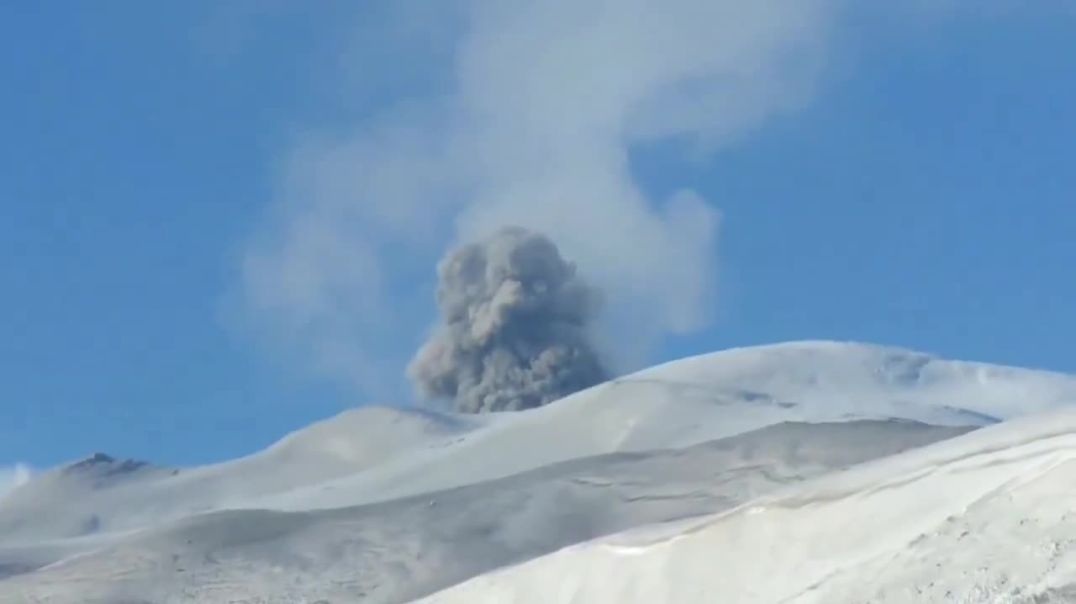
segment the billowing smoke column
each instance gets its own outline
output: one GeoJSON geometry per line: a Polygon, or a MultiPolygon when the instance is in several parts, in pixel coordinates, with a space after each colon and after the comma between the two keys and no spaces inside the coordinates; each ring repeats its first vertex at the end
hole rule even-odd
{"type": "Polygon", "coordinates": [[[442,322],[412,360],[408,373],[422,397],[429,399],[452,399],[459,411],[476,413],[534,408],[605,380],[608,374],[588,339],[587,327],[598,307],[597,292],[578,278],[573,265],[562,258],[556,246],[546,236],[518,227],[505,227],[485,240],[464,245],[448,253],[439,264],[437,300],[442,322]]]}

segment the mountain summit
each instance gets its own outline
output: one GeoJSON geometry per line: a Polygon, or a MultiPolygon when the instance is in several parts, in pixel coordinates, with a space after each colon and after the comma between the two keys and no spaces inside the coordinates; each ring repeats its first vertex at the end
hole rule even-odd
{"type": "Polygon", "coordinates": [[[431,602],[698,602],[845,601],[867,576],[873,602],[950,602],[945,594],[1052,597],[1069,586],[1069,515],[1058,507],[1058,489],[1075,486],[1068,459],[1076,378],[1054,373],[955,361],[895,348],[832,342],[797,342],[722,351],[665,364],[612,380],[535,409],[478,416],[400,408],[369,407],[352,410],[293,433],[263,451],[230,462],[176,470],[99,454],[38,476],[0,501],[0,602],[287,602],[308,601],[394,603],[429,597],[431,602]],[[943,582],[932,578],[938,563],[960,570],[943,582]]]}

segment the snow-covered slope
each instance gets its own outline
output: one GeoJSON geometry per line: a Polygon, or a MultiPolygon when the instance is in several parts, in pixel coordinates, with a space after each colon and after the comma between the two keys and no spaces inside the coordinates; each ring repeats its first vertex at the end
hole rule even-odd
{"type": "Polygon", "coordinates": [[[525,412],[484,417],[480,426],[391,461],[374,472],[364,472],[260,502],[278,509],[299,509],[389,499],[501,477],[556,462],[608,453],[684,447],[788,421],[816,422],[897,418],[951,426],[983,425],[1076,402],[1076,378],[1052,373],[944,360],[903,350],[855,344],[805,342],[731,350],[672,362],[591,388],[549,406],[525,412]]]}
{"type": "Polygon", "coordinates": [[[196,516],[153,529],[41,571],[9,579],[5,588],[39,600],[77,598],[84,603],[148,600],[155,603],[251,600],[262,602],[330,601],[401,602],[422,596],[505,564],[528,559],[579,541],[644,524],[691,517],[726,509],[779,487],[959,434],[967,429],[932,427],[919,423],[866,421],[835,424],[783,424],[682,450],[598,456],[561,463],[502,479],[385,503],[328,510],[289,512],[238,510],[196,516]]]}
{"type": "Polygon", "coordinates": [[[477,578],[422,601],[430,604],[616,603],[801,602],[1072,602],[1076,585],[1076,409],[1003,424],[784,490],[715,516],[650,527],[576,546],[513,568],[477,578]]]}
{"type": "Polygon", "coordinates": [[[1045,373],[938,360],[920,354],[886,348],[822,342],[789,344],[726,351],[667,364],[592,388],[544,408],[521,413],[475,417],[405,409],[367,408],[351,411],[288,436],[268,450],[237,461],[199,468],[162,471],[115,472],[113,460],[47,473],[7,497],[0,506],[0,538],[5,542],[78,537],[99,532],[125,531],[195,513],[234,508],[311,509],[373,503],[507,476],[557,462],[609,453],[684,447],[786,421],[838,421],[855,418],[907,418],[938,425],[980,425],[1015,413],[1054,407],[1076,391],[1073,378],[1045,373]]]}
{"type": "MultiPolygon", "coordinates": [[[[795,480],[815,476],[845,464],[895,452],[902,441],[891,434],[853,452],[854,460],[834,461],[842,432],[830,426],[810,426],[809,447],[790,449],[748,471],[714,460],[715,442],[739,436],[759,439],[784,422],[824,423],[897,418],[939,426],[979,426],[1076,402],[1076,380],[1070,376],[938,359],[908,351],[853,344],[807,342],[726,351],[671,363],[615,380],[529,412],[474,417],[415,410],[372,408],[351,411],[291,435],[269,449],[240,460],[199,468],[168,469],[99,457],[41,475],[0,500],[0,578],[0,602],[21,602],[24,594],[53,594],[53,602],[83,601],[90,593],[136,599],[141,590],[158,585],[154,601],[229,601],[245,593],[298,595],[311,585],[333,585],[349,597],[387,603],[444,586],[501,564],[519,561],[580,540],[650,522],[713,512],[795,480]],[[653,493],[677,493],[660,505],[651,505],[653,493]]],[[[870,423],[849,424],[865,436],[870,423]]]]}
{"type": "Polygon", "coordinates": [[[484,423],[483,418],[452,416],[411,410],[371,407],[344,413],[288,436],[262,452],[232,462],[190,469],[164,469],[98,454],[80,462],[44,473],[0,500],[0,543],[79,537],[102,532],[126,531],[187,515],[237,507],[258,507],[260,498],[361,473],[389,464],[395,459],[448,441],[484,423]]]}

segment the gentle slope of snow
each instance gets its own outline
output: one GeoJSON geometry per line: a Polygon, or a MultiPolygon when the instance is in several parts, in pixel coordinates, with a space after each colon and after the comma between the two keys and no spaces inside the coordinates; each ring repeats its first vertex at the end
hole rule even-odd
{"type": "Polygon", "coordinates": [[[859,418],[903,418],[939,425],[981,425],[1019,413],[1052,408],[1076,396],[1076,379],[1056,374],[939,360],[917,353],[877,347],[823,342],[789,344],[725,351],[666,364],[589,389],[544,408],[521,413],[476,417],[397,409],[367,408],[349,412],[291,435],[266,451],[233,462],[173,472],[148,472],[133,478],[91,484],[58,471],[43,475],[10,495],[0,506],[0,543],[79,537],[98,531],[126,531],[195,513],[226,509],[259,508],[299,510],[373,503],[507,476],[561,461],[610,453],[684,447],[786,421],[840,421],[859,418]]]}
{"type": "MultiPolygon", "coordinates": [[[[343,594],[373,602],[392,602],[451,584],[499,565],[520,561],[587,538],[652,522],[717,511],[783,485],[841,467],[832,449],[849,437],[825,422],[900,419],[940,426],[980,426],[1076,403],[1076,380],[1072,376],[938,359],[909,351],[854,344],[803,342],[720,352],[666,364],[583,391],[539,410],[477,417],[414,410],[369,408],[348,412],[291,435],[264,451],[236,461],[197,468],[169,469],[102,458],[41,474],[0,501],[0,602],[16,601],[14,593],[54,594],[53,602],[79,601],[90,594],[115,594],[108,585],[119,585],[128,601],[155,584],[158,601],[226,601],[247,591],[266,596],[330,581],[343,594]],[[789,422],[814,423],[810,447],[787,449],[755,467],[737,470],[713,448],[739,435],[756,437],[789,422]],[[59,586],[79,586],[75,600],[64,596],[59,586]],[[167,600],[172,594],[199,594],[196,598],[167,600]]],[[[891,435],[870,447],[852,447],[855,462],[895,452],[902,441],[891,435]]]]}
{"type": "Polygon", "coordinates": [[[0,504],[0,543],[78,537],[101,531],[125,531],[192,514],[236,507],[258,507],[257,499],[311,485],[316,485],[379,467],[400,456],[413,454],[418,449],[434,446],[484,424],[481,418],[455,417],[410,410],[371,407],[347,412],[288,436],[261,453],[227,463],[188,469],[155,468],[147,465],[132,465],[130,461],[116,460],[101,455],[41,475],[8,495],[0,504]]]}
{"type": "Polygon", "coordinates": [[[197,516],[150,531],[42,571],[9,580],[7,587],[41,599],[78,593],[84,603],[124,601],[140,597],[160,603],[186,600],[170,594],[201,601],[253,598],[263,601],[294,602],[303,597],[345,601],[398,602],[421,596],[507,563],[528,559],[578,541],[643,524],[689,517],[726,509],[781,486],[963,433],[966,429],[931,427],[917,422],[862,422],[835,424],[784,424],[682,450],[606,455],[562,463],[503,479],[393,502],[313,512],[280,512],[241,510],[197,516]],[[87,585],[86,577],[109,578],[87,585]]]}
{"type": "Polygon", "coordinates": [[[788,489],[709,518],[644,528],[572,547],[503,571],[482,576],[422,601],[429,604],[630,603],[674,602],[683,604],[731,601],[747,603],[902,602],[1043,602],[1062,598],[1076,586],[1076,515],[1072,493],[1076,491],[1076,409],[1016,420],[788,489]]]}
{"type": "Polygon", "coordinates": [[[449,443],[426,448],[377,469],[262,501],[261,505],[281,509],[336,506],[394,498],[501,477],[560,461],[608,453],[685,447],[787,421],[817,422],[898,418],[951,426],[983,425],[1076,402],[1076,377],[1044,372],[942,360],[914,352],[863,345],[822,342],[806,342],[725,351],[669,363],[583,391],[544,408],[487,418],[489,422],[449,443]]]}

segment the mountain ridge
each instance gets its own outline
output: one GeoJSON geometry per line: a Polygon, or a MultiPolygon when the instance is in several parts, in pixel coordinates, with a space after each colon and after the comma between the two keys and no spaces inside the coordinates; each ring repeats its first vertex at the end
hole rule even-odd
{"type": "MultiPolygon", "coordinates": [[[[807,341],[726,350],[666,363],[584,390],[539,409],[475,416],[421,409],[367,407],[351,410],[288,434],[262,451],[231,461],[191,468],[160,468],[99,456],[81,472],[44,471],[0,501],[0,568],[13,569],[0,582],[0,603],[11,590],[52,596],[54,602],[80,602],[74,595],[50,592],[45,583],[92,585],[127,567],[128,599],[138,597],[138,585],[168,584],[180,593],[201,593],[202,600],[168,599],[158,592],[159,601],[217,601],[194,580],[241,582],[241,569],[287,569],[301,582],[315,579],[319,563],[332,565],[335,580],[365,593],[361,601],[391,603],[408,594],[395,568],[420,573],[429,592],[508,562],[519,562],[581,540],[675,517],[678,509],[702,515],[729,501],[755,498],[780,486],[760,468],[707,473],[708,443],[733,442],[740,436],[808,430],[813,445],[786,449],[771,461],[807,479],[841,471],[834,458],[846,428],[869,434],[866,421],[948,435],[1071,406],[1076,400],[1076,376],[946,359],[913,351],[855,343],[807,341]],[[620,463],[625,459],[634,473],[626,483],[597,476],[577,482],[554,476],[578,465],[620,463]],[[476,546],[493,533],[531,545],[499,553],[476,546]],[[217,561],[207,565],[186,557],[181,567],[170,562],[168,548],[217,561]],[[366,545],[341,539],[346,527],[362,527],[366,545]],[[214,535],[188,544],[183,531],[214,535]],[[597,510],[623,520],[602,526],[597,510]],[[474,554],[472,561],[450,555],[453,547],[474,554]],[[731,484],[729,493],[691,498],[731,484]],[[485,509],[480,501],[485,494],[501,502],[485,509]],[[361,566],[374,578],[348,575],[361,566]],[[677,474],[680,463],[694,470],[690,476],[677,474]],[[325,553],[351,547],[347,556],[325,553]],[[284,555],[289,547],[306,554],[284,555]]],[[[903,458],[887,444],[896,431],[876,442],[860,442],[858,449],[903,458]]],[[[230,593],[237,598],[256,587],[239,585],[230,593]]]]}

